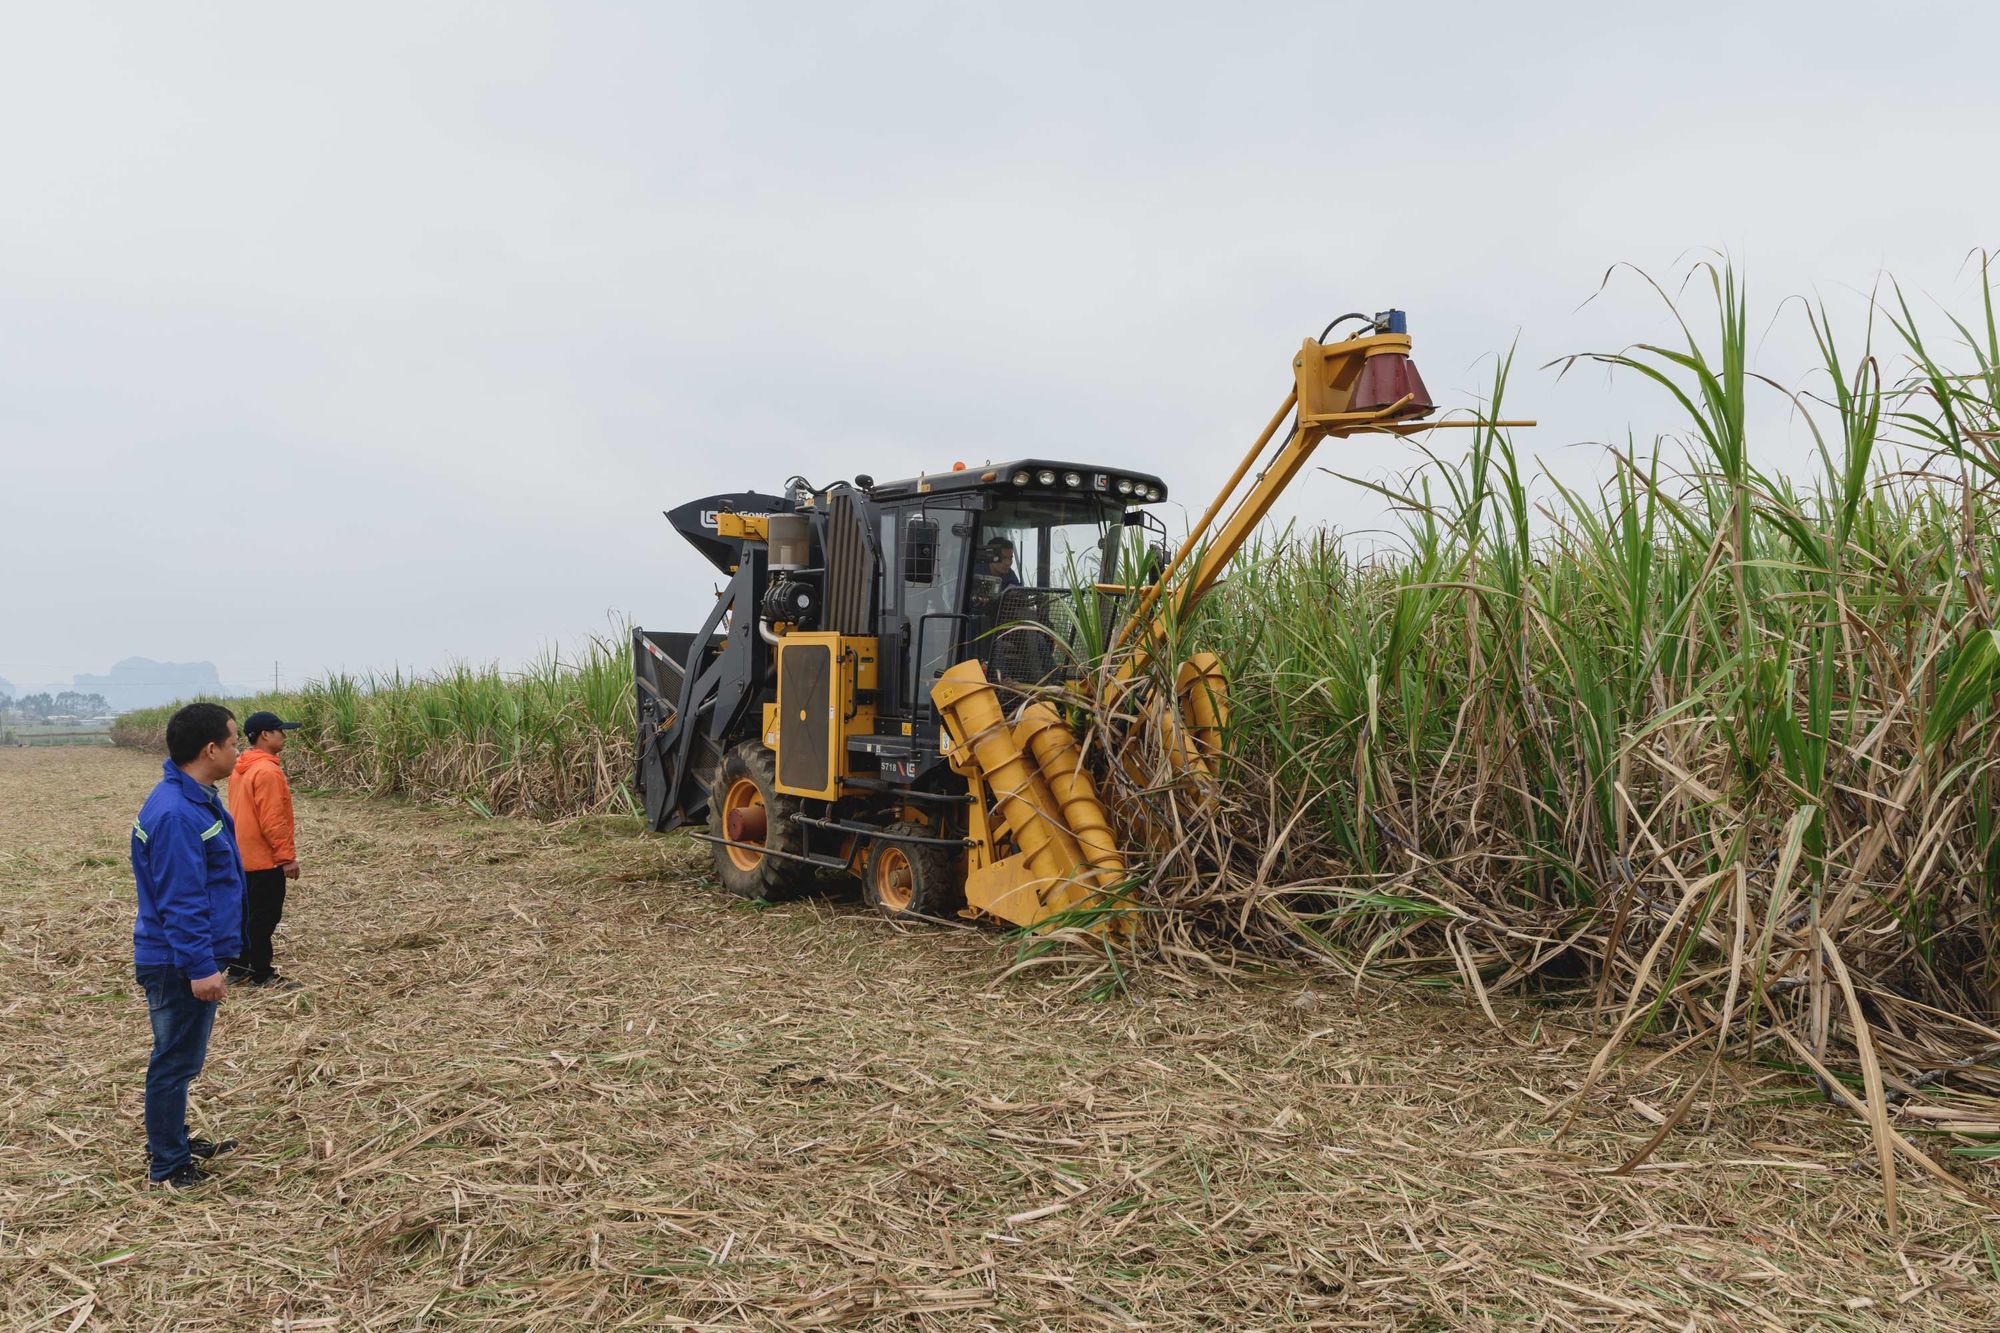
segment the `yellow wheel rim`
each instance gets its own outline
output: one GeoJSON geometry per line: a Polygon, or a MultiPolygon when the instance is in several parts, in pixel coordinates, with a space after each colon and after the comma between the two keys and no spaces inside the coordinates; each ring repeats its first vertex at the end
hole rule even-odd
{"type": "Polygon", "coordinates": [[[902,847],[890,845],[882,848],[876,856],[873,869],[876,896],[883,909],[900,912],[908,910],[913,899],[914,872],[908,854],[902,847]]]}
{"type": "MultiPolygon", "coordinates": [[[[722,826],[726,837],[730,822],[730,815],[736,811],[763,807],[765,803],[757,784],[749,778],[737,778],[724,796],[722,815],[722,826]]],[[[764,859],[762,853],[738,846],[728,846],[723,849],[731,862],[738,870],[755,871],[764,859]]]]}

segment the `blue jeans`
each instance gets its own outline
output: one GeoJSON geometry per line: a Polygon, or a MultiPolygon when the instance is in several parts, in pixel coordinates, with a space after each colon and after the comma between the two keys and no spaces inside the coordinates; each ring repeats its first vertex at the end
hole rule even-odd
{"type": "Polygon", "coordinates": [[[154,1041],[145,1082],[144,1117],[152,1180],[164,1180],[191,1161],[186,1115],[188,1086],[202,1069],[218,1003],[195,999],[189,981],[172,965],[136,965],[136,978],[146,995],[154,1041]]]}

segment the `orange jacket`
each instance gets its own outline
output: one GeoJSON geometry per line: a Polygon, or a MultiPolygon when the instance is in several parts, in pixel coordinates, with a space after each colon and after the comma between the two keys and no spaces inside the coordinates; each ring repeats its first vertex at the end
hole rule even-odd
{"type": "Polygon", "coordinates": [[[297,859],[291,792],[276,756],[255,748],[241,752],[229,783],[228,803],[236,828],[236,837],[244,870],[267,870],[297,859]]]}

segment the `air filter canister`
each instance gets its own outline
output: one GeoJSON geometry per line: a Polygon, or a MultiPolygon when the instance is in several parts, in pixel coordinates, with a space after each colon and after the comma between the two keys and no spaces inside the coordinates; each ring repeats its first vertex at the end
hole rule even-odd
{"type": "Polygon", "coordinates": [[[794,514],[773,514],[768,517],[768,537],[769,567],[773,570],[794,570],[803,568],[808,564],[810,555],[810,523],[806,516],[794,514]]]}

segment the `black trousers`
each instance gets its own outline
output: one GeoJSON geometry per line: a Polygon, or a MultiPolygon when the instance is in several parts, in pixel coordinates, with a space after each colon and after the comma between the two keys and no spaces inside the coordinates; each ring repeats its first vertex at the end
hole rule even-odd
{"type": "Polygon", "coordinates": [[[246,871],[246,889],[243,926],[244,952],[229,970],[237,976],[260,982],[273,975],[273,934],[281,919],[286,890],[286,882],[282,868],[246,871]]]}

